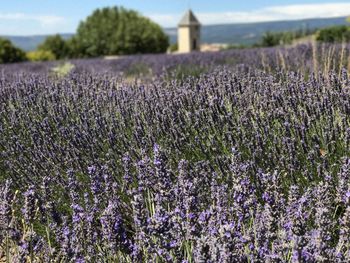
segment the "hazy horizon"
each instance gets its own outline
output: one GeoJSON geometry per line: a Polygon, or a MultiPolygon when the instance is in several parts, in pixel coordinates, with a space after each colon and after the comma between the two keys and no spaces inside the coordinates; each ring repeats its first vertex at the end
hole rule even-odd
{"type": "Polygon", "coordinates": [[[209,3],[197,0],[188,1],[184,0],[171,1],[151,0],[146,3],[140,0],[124,0],[116,2],[109,0],[88,0],[83,2],[71,2],[67,0],[63,0],[58,2],[39,0],[29,0],[25,2],[17,0],[2,3],[2,9],[0,13],[0,35],[13,35],[20,36],[45,35],[59,33],[65,33],[70,34],[75,32],[79,22],[83,20],[96,9],[117,4],[128,9],[133,9],[148,17],[159,24],[164,28],[171,28],[175,27],[183,14],[190,6],[203,25],[234,24],[262,22],[285,21],[318,18],[323,18],[340,17],[350,15],[350,2],[338,1],[334,3],[332,1],[312,0],[305,1],[297,0],[287,0],[282,4],[276,0],[270,0],[268,4],[258,0],[234,3],[228,0],[220,0],[209,3]]]}
{"type": "MultiPolygon", "coordinates": [[[[260,21],[252,22],[236,22],[226,23],[208,24],[203,25],[205,26],[209,26],[232,25],[240,25],[259,24],[268,23],[279,22],[283,22],[302,21],[315,20],[325,18],[323,19],[340,18],[347,17],[345,16],[339,16],[335,17],[316,17],[301,19],[288,19],[280,20],[264,21],[258,22],[260,21]]],[[[57,32],[55,33],[50,33],[44,34],[37,33],[39,34],[16,34],[18,35],[12,34],[0,34],[1,36],[22,37],[37,37],[51,35],[59,34],[62,35],[73,35],[77,32],[57,32]]],[[[169,34],[170,30],[176,30],[178,26],[174,25],[176,26],[168,27],[163,27],[164,31],[166,29],[169,34]]],[[[177,34],[177,31],[173,32],[177,34]]]]}

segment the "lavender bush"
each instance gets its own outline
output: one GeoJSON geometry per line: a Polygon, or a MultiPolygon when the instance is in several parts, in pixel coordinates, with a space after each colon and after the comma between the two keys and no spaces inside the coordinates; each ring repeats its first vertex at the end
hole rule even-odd
{"type": "Polygon", "coordinates": [[[99,59],[71,61],[76,67],[66,76],[54,76],[50,70],[53,64],[16,64],[1,66],[0,93],[0,260],[10,262],[350,262],[350,85],[346,59],[350,56],[348,46],[312,46],[304,45],[290,48],[238,50],[215,53],[172,56],[159,55],[136,56],[107,61],[99,59]]]}

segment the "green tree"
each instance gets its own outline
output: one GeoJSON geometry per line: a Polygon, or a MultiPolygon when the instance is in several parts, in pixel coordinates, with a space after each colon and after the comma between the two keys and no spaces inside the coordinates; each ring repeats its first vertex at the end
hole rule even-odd
{"type": "Polygon", "coordinates": [[[73,38],[68,39],[67,42],[69,52],[68,53],[68,57],[71,58],[77,58],[84,57],[85,51],[82,45],[78,40],[76,37],[71,37],[73,38]]]}
{"type": "Polygon", "coordinates": [[[261,46],[266,47],[271,47],[276,46],[280,44],[281,34],[282,33],[277,33],[267,32],[263,35],[262,39],[261,46]]]}
{"type": "Polygon", "coordinates": [[[58,34],[55,34],[57,35],[47,37],[43,43],[38,47],[38,50],[43,51],[48,51],[52,53],[56,58],[57,59],[63,59],[68,57],[70,52],[69,50],[69,46],[65,40],[58,34]]]}
{"type": "Polygon", "coordinates": [[[169,46],[169,50],[170,52],[174,52],[178,51],[178,44],[176,43],[174,44],[173,44],[169,46]]]}
{"type": "Polygon", "coordinates": [[[326,42],[328,43],[343,42],[343,41],[348,42],[350,41],[350,27],[348,26],[342,25],[344,26],[335,26],[326,28],[319,31],[317,37],[317,41],[326,42]]]}
{"type": "Polygon", "coordinates": [[[119,55],[143,53],[165,53],[169,45],[169,41],[167,36],[163,31],[160,26],[145,17],[134,11],[116,7],[111,7],[96,10],[84,21],[80,23],[76,34],[70,42],[74,55],[77,56],[92,57],[108,55],[119,55]]]}
{"type": "Polygon", "coordinates": [[[270,47],[280,45],[289,45],[293,43],[293,41],[313,34],[317,31],[314,29],[309,29],[305,28],[307,29],[300,29],[295,31],[275,32],[267,32],[263,35],[261,43],[257,46],[264,47],[270,47]]]}
{"type": "Polygon", "coordinates": [[[0,63],[6,63],[21,62],[26,60],[26,54],[21,49],[14,46],[11,42],[12,41],[2,38],[0,38],[0,63]]]}

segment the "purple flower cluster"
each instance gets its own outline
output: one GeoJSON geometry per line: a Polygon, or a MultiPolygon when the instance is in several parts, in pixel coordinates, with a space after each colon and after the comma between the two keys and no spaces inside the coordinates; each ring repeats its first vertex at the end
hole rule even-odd
{"type": "Polygon", "coordinates": [[[0,68],[0,120],[0,261],[19,262],[305,262],[349,262],[350,255],[350,83],[343,58],[349,55],[349,47],[332,46],[327,53],[327,46],[302,45],[298,47],[223,51],[216,53],[172,56],[158,55],[126,57],[113,61],[102,60],[72,61],[77,67],[68,75],[60,78],[49,74],[49,64],[12,64],[0,68]],[[136,64],[140,81],[122,80],[136,64]],[[153,72],[143,76],[141,65],[153,72]],[[331,51],[332,57],[323,57],[331,51]]]}
{"type": "MultiPolygon", "coordinates": [[[[140,161],[130,161],[129,173],[131,177],[137,178],[126,193],[120,184],[113,184],[111,191],[99,192],[92,187],[77,189],[82,182],[74,171],[69,171],[72,181],[66,191],[70,197],[63,203],[71,206],[61,210],[62,221],[58,222],[50,211],[40,208],[43,204],[58,207],[64,204],[53,196],[42,197],[40,191],[30,186],[19,203],[15,200],[8,181],[2,187],[1,203],[2,229],[16,228],[18,239],[8,232],[6,238],[11,240],[13,246],[18,246],[20,255],[9,253],[8,257],[19,257],[23,260],[27,260],[31,257],[39,257],[51,260],[71,260],[75,262],[93,262],[105,260],[123,260],[139,262],[149,261],[228,262],[266,261],[279,262],[345,262],[350,260],[349,248],[350,228],[350,188],[348,184],[345,194],[341,194],[344,189],[335,187],[333,180],[325,176],[325,180],[303,190],[293,184],[286,195],[279,185],[284,175],[277,172],[272,173],[255,172],[253,166],[243,161],[240,154],[234,151],[228,161],[228,169],[225,174],[213,172],[209,162],[198,162],[191,164],[184,160],[180,161],[178,167],[172,168],[160,146],[155,145],[153,151],[153,161],[145,154],[140,161]],[[8,212],[8,207],[23,206],[22,210],[24,221],[8,212]],[[46,218],[48,222],[57,222],[49,225],[40,224],[40,218],[46,218]],[[48,233],[43,234],[41,228],[46,226],[48,233]],[[336,201],[337,195],[344,195],[342,200],[336,201]],[[102,201],[98,204],[92,203],[97,198],[102,201]],[[252,180],[261,182],[258,186],[252,180]]],[[[348,164],[347,159],[337,175],[337,182],[341,178],[348,164]]],[[[92,172],[90,167],[86,174],[99,173],[99,168],[95,167],[92,172]]],[[[106,182],[101,181],[100,188],[106,188],[106,182]]],[[[89,183],[93,185],[95,179],[89,176],[89,183]]],[[[1,236],[4,244],[5,237],[1,236]]]]}

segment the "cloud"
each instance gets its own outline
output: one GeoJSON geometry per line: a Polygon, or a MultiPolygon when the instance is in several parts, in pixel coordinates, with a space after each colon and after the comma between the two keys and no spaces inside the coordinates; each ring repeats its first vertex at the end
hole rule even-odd
{"type": "Polygon", "coordinates": [[[30,21],[39,23],[42,27],[55,27],[64,24],[66,20],[64,17],[53,15],[32,15],[21,13],[0,13],[0,21],[2,20],[22,22],[30,21]]]}
{"type": "MultiPolygon", "coordinates": [[[[216,12],[196,13],[199,20],[204,24],[240,23],[260,22],[286,20],[292,20],[312,18],[341,17],[340,16],[348,16],[350,12],[350,3],[326,3],[322,4],[307,4],[272,6],[260,9],[243,12],[227,11],[229,12],[216,12]]],[[[150,14],[149,17],[153,20],[165,27],[169,27],[176,26],[181,17],[182,14],[150,14]]]]}
{"type": "Polygon", "coordinates": [[[146,14],[147,17],[161,25],[166,27],[173,26],[178,25],[176,24],[180,21],[181,15],[182,14],[152,14],[148,15],[146,14]]]}

